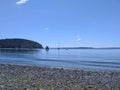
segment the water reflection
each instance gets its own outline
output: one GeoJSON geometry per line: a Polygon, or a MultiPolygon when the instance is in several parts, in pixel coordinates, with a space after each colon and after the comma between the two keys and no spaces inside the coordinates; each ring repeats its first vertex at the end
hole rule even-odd
{"type": "Polygon", "coordinates": [[[32,53],[38,52],[41,50],[39,49],[30,49],[24,48],[26,49],[22,48],[24,49],[15,49],[9,48],[11,49],[0,49],[0,52],[5,53],[29,53],[34,52],[32,53]]]}
{"type": "Polygon", "coordinates": [[[50,49],[51,50],[39,49],[0,49],[0,63],[21,64],[35,65],[54,66],[61,67],[84,68],[88,68],[97,69],[95,68],[102,69],[112,69],[114,70],[119,69],[120,71],[120,50],[87,50],[83,50],[79,49],[73,50],[72,49],[66,50],[50,49]]]}
{"type": "Polygon", "coordinates": [[[33,61],[37,54],[40,54],[41,50],[39,49],[0,49],[0,60],[2,58],[4,60],[9,59],[13,60],[12,59],[16,61],[18,60],[18,59],[22,61],[22,59],[24,63],[25,60],[29,60],[33,59],[33,61]]]}

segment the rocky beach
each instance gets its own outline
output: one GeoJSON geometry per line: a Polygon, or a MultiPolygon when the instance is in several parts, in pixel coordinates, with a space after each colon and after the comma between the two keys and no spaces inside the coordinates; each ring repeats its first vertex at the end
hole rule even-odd
{"type": "Polygon", "coordinates": [[[106,71],[85,70],[75,69],[56,68],[48,67],[26,66],[28,65],[16,65],[4,64],[0,64],[0,90],[120,90],[120,72],[106,71]]]}

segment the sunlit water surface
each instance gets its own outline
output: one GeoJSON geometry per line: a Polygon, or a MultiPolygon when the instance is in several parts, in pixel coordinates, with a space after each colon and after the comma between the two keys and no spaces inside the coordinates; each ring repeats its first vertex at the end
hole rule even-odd
{"type": "Polygon", "coordinates": [[[69,49],[67,50],[63,49],[57,50],[59,49],[51,49],[48,51],[47,51],[43,49],[38,49],[34,50],[0,50],[0,64],[17,64],[30,65],[43,66],[58,67],[69,68],[86,69],[103,70],[111,70],[120,71],[120,49],[69,49]]]}

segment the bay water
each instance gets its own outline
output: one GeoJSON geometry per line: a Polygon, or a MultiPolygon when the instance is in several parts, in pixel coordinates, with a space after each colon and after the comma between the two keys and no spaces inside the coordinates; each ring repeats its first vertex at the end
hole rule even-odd
{"type": "Polygon", "coordinates": [[[7,49],[5,50],[0,50],[0,64],[11,64],[28,65],[43,66],[56,67],[65,68],[82,69],[102,70],[109,70],[116,71],[120,71],[120,49],[67,49],[69,50],[63,49],[59,49],[61,50],[55,49],[51,49],[48,51],[47,51],[43,49],[36,49],[32,50],[24,49],[20,50],[12,49],[7,49]]]}

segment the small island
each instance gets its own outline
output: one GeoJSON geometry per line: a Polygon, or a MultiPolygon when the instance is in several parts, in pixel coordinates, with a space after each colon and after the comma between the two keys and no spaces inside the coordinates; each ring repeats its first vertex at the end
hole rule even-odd
{"type": "Polygon", "coordinates": [[[4,48],[2,49],[7,48],[19,48],[17,49],[22,48],[31,48],[29,49],[34,48],[41,48],[42,50],[43,46],[37,42],[31,40],[16,38],[13,39],[0,39],[0,48],[4,48]]]}

